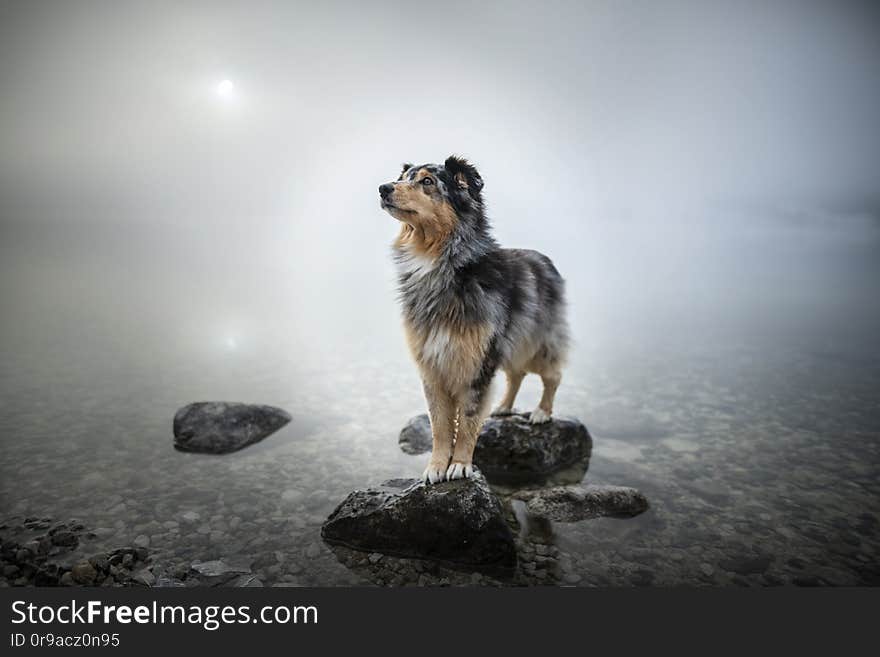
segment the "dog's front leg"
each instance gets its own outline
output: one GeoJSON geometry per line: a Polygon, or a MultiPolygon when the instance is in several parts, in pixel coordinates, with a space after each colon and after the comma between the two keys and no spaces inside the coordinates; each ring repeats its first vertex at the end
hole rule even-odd
{"type": "Polygon", "coordinates": [[[441,386],[429,381],[423,381],[423,387],[428,405],[432,431],[432,454],[428,465],[423,474],[423,481],[434,484],[444,479],[452,452],[455,432],[456,403],[452,395],[446,392],[441,386]]]}
{"type": "Polygon", "coordinates": [[[477,440],[487,413],[489,394],[489,384],[471,388],[461,406],[461,413],[458,419],[458,429],[452,461],[449,466],[446,475],[447,479],[469,478],[473,472],[472,459],[477,440]]]}

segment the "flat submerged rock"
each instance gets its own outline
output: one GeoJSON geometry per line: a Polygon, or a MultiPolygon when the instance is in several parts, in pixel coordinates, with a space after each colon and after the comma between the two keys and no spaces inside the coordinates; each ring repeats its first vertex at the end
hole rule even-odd
{"type": "Polygon", "coordinates": [[[178,451],[217,454],[224,454],[236,451],[262,440],[290,422],[292,417],[282,409],[273,406],[226,402],[196,402],[183,407],[175,415],[173,422],[174,446],[178,451]]]}
{"type": "MultiPolygon", "coordinates": [[[[592,450],[592,439],[587,428],[575,418],[554,416],[548,423],[532,424],[528,422],[529,414],[514,414],[505,416],[489,416],[484,423],[474,453],[474,463],[491,483],[505,485],[538,484],[543,483],[553,475],[578,465],[587,466],[592,450]]],[[[430,452],[432,444],[431,426],[427,413],[411,418],[399,435],[399,447],[408,454],[418,454],[430,452]]]]}
{"type": "Polygon", "coordinates": [[[333,512],[322,527],[322,538],[328,543],[358,550],[411,558],[432,559],[455,567],[494,572],[512,571],[516,565],[516,551],[512,533],[505,520],[501,504],[492,493],[484,476],[477,471],[474,477],[430,485],[414,479],[400,479],[388,481],[377,487],[352,492],[333,512]]]}
{"type": "Polygon", "coordinates": [[[558,522],[575,522],[602,517],[629,518],[640,514],[649,508],[648,499],[636,488],[606,485],[582,485],[557,487],[515,495],[526,502],[526,509],[529,514],[558,522]]]}

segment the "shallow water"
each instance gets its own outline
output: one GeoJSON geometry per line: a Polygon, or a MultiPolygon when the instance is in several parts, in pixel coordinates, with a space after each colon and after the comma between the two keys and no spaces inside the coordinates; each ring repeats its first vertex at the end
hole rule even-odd
{"type": "MultiPolygon", "coordinates": [[[[632,520],[602,519],[569,524],[510,521],[519,535],[520,571],[508,582],[420,563],[331,550],[319,539],[320,524],[349,491],[393,478],[419,475],[427,457],[405,455],[397,446],[397,434],[408,418],[425,410],[418,379],[405,353],[387,280],[358,305],[352,293],[331,310],[313,299],[347,289],[336,282],[304,285],[295,304],[283,304],[283,291],[243,293],[233,283],[220,304],[211,295],[210,274],[191,282],[186,268],[163,272],[144,263],[69,258],[51,266],[22,256],[7,258],[0,427],[0,508],[2,520],[31,516],[78,520],[98,535],[78,548],[85,556],[147,537],[155,570],[182,574],[193,561],[246,559],[264,585],[306,585],[466,583],[600,585],[880,585],[880,359],[870,340],[852,338],[845,316],[842,331],[811,324],[808,330],[733,331],[724,321],[689,324],[688,332],[661,326],[597,332],[603,339],[592,341],[589,322],[576,321],[576,346],[557,399],[557,412],[582,419],[595,440],[586,482],[637,486],[649,497],[651,510],[632,520]],[[295,420],[262,443],[226,456],[183,454],[172,449],[171,420],[180,405],[206,399],[268,403],[287,409],[295,420]],[[25,295],[19,285],[42,275],[44,282],[25,295]]],[[[540,394],[537,381],[526,380],[517,405],[528,410],[540,394]]],[[[357,294],[369,284],[352,282],[357,294]]]]}

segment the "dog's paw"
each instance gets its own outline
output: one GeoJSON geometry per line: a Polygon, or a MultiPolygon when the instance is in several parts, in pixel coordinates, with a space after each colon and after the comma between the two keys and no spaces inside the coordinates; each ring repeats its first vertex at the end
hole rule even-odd
{"type": "Polygon", "coordinates": [[[428,467],[424,471],[422,477],[423,482],[433,484],[444,481],[445,475],[445,468],[433,463],[429,463],[428,467]]]}
{"type": "Polygon", "coordinates": [[[452,480],[464,478],[471,478],[473,475],[473,467],[471,463],[466,464],[459,462],[452,462],[449,466],[446,472],[446,478],[451,481],[452,480]]]}
{"type": "Polygon", "coordinates": [[[531,412],[529,419],[529,423],[534,424],[541,424],[549,422],[551,419],[551,415],[540,408],[536,408],[535,410],[531,412]]]}
{"type": "Polygon", "coordinates": [[[497,406],[491,413],[492,416],[508,416],[514,414],[514,410],[510,407],[504,406],[497,406]]]}

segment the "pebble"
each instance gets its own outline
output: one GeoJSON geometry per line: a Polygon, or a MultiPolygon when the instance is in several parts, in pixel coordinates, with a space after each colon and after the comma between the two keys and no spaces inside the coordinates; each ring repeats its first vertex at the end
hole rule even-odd
{"type": "Polygon", "coordinates": [[[289,489],[282,492],[281,499],[287,502],[296,502],[302,500],[305,496],[301,491],[294,489],[289,489]]]}
{"type": "Polygon", "coordinates": [[[153,586],[156,580],[153,574],[148,568],[145,568],[132,575],[133,582],[134,581],[149,587],[153,586]]]}
{"type": "Polygon", "coordinates": [[[71,570],[71,575],[74,581],[79,584],[88,585],[94,584],[97,576],[97,571],[89,562],[82,562],[75,565],[71,570]]]}

